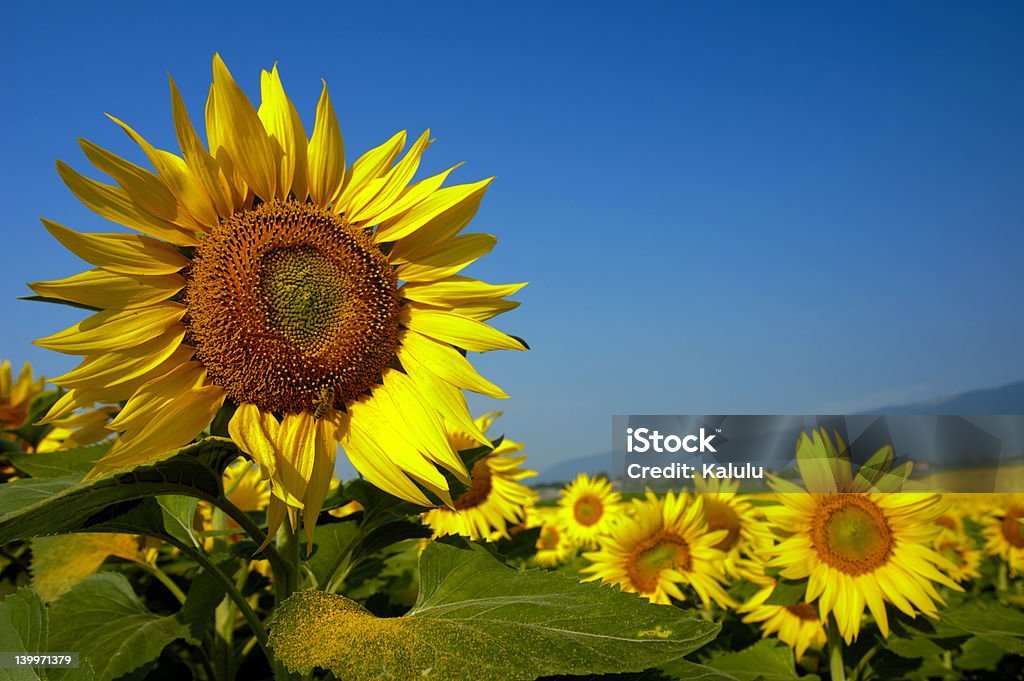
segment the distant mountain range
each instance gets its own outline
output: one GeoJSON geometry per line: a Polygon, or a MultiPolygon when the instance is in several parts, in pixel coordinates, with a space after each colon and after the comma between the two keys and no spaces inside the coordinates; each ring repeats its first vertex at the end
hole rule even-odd
{"type": "MultiPolygon", "coordinates": [[[[996,388],[968,391],[923,402],[880,407],[862,412],[868,414],[881,414],[904,415],[917,414],[940,415],[965,415],[994,414],[999,415],[1024,414],[1024,380],[996,388]]],[[[582,472],[592,476],[601,473],[608,473],[612,463],[611,451],[574,458],[557,463],[538,473],[538,477],[529,479],[529,484],[553,484],[569,482],[582,472]]]]}

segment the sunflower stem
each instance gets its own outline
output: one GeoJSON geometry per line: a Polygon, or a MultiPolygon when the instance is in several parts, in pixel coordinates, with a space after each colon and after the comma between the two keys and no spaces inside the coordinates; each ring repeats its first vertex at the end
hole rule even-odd
{"type": "Polygon", "coordinates": [[[839,633],[838,627],[834,615],[830,615],[828,620],[827,635],[829,658],[830,673],[832,681],[846,681],[845,666],[843,660],[843,641],[839,633]]]}
{"type": "MultiPolygon", "coordinates": [[[[217,507],[233,520],[259,545],[264,543],[267,535],[260,528],[246,513],[233,504],[225,497],[221,497],[214,502],[217,507]]],[[[268,543],[260,553],[264,553],[269,562],[276,582],[285,583],[289,582],[291,569],[272,543],[268,543]]]]}
{"type": "Polygon", "coordinates": [[[140,568],[155,578],[166,587],[181,605],[184,605],[186,598],[185,594],[173,581],[165,572],[155,565],[142,561],[133,561],[140,568]]]}
{"type": "MultiPolygon", "coordinates": [[[[300,564],[300,556],[297,527],[293,529],[290,521],[282,524],[275,538],[278,553],[283,559],[288,568],[277,589],[277,603],[283,602],[296,590],[300,564]]],[[[296,527],[299,522],[296,518],[296,527]]]]}

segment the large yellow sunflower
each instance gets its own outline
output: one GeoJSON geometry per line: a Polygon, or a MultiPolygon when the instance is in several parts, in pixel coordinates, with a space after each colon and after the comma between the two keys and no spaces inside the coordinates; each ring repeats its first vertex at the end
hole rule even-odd
{"type": "Polygon", "coordinates": [[[960,590],[946,574],[952,566],[931,547],[943,528],[934,523],[944,512],[937,494],[894,492],[868,492],[880,482],[876,472],[890,469],[892,448],[884,448],[871,460],[876,463],[867,474],[854,476],[841,441],[837,436],[838,447],[833,444],[825,430],[813,433],[813,440],[802,434],[797,446],[797,463],[807,489],[773,476],[770,482],[782,505],[766,509],[767,515],[786,537],[775,547],[770,566],[782,567],[781,576],[788,579],[807,579],[806,601],[817,604],[822,622],[833,613],[842,636],[849,645],[857,636],[866,605],[884,636],[889,633],[886,600],[911,617],[920,612],[934,618],[937,614],[936,603],[944,602],[932,582],[960,590]]]}
{"type": "Polygon", "coordinates": [[[597,476],[591,478],[585,473],[580,473],[577,478],[563,489],[558,503],[561,515],[561,525],[564,529],[571,544],[586,548],[596,547],[600,536],[607,533],[617,521],[622,512],[621,495],[613,490],[611,483],[605,478],[597,476]]]}
{"type": "MultiPolygon", "coordinates": [[[[513,456],[523,449],[523,444],[504,439],[492,452],[476,461],[470,473],[471,481],[467,490],[454,500],[453,507],[434,508],[423,515],[423,522],[432,528],[435,536],[460,535],[476,539],[509,537],[509,526],[523,522],[526,507],[535,501],[536,493],[518,481],[537,474],[521,467],[527,458],[525,454],[513,456]]],[[[455,450],[471,448],[474,443],[468,434],[456,431],[449,436],[455,450]]],[[[475,424],[485,433],[500,412],[493,412],[478,418],[475,424]]]]}
{"type": "Polygon", "coordinates": [[[591,575],[582,581],[601,579],[603,583],[619,584],[623,591],[638,593],[655,603],[670,604],[672,598],[683,601],[686,597],[679,586],[690,585],[707,607],[713,601],[723,607],[734,607],[735,603],[724,590],[723,552],[715,548],[727,534],[727,530],[707,531],[702,499],[689,500],[687,496],[669,492],[661,498],[648,491],[646,500],[633,500],[634,514],[611,528],[610,533],[602,538],[599,551],[582,554],[593,563],[580,571],[591,575]]]}
{"type": "Polygon", "coordinates": [[[1007,563],[1012,575],[1024,572],[1024,495],[1006,495],[998,508],[987,515],[984,520],[982,532],[985,539],[985,550],[989,555],[997,556],[1007,563]]]}
{"type": "Polygon", "coordinates": [[[438,466],[468,483],[469,473],[447,440],[445,424],[458,426],[482,446],[489,443],[468,414],[463,389],[499,398],[507,395],[476,372],[462,352],[525,348],[523,343],[484,322],[517,304],[503,299],[525,284],[491,285],[457,274],[496,245],[493,235],[460,233],[472,218],[491,180],[441,187],[453,168],[410,184],[431,138],[427,130],[398,158],[407,138],[403,131],[347,166],[341,133],[326,86],[322,90],[310,139],[274,68],[261,74],[261,103],[254,107],[217,55],[205,111],[207,147],[196,134],[176,86],[171,82],[172,117],[182,154],[156,149],[126,123],[113,119],[140,147],[154,171],[139,167],[88,141],[80,143],[88,159],[116,184],[97,182],[58,162],[58,172],[74,194],[96,213],[140,233],[82,234],[47,220],[43,223],[57,240],[96,268],[63,280],[32,284],[37,294],[96,307],[99,312],[66,330],[36,342],[45,348],[85,356],[80,366],[53,381],[69,390],[47,417],[53,419],[97,402],[128,401],[111,426],[121,436],[92,472],[93,477],[159,457],[197,437],[226,402],[236,406],[228,432],[272,483],[269,520],[271,532],[302,509],[310,531],[330,484],[338,442],[364,477],[385,491],[426,507],[434,504],[425,491],[450,504],[447,483],[438,466]]]}

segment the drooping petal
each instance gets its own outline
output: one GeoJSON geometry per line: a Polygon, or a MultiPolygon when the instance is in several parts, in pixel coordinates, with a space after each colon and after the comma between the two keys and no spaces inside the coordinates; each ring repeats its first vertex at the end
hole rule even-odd
{"type": "Polygon", "coordinates": [[[272,415],[265,414],[253,403],[243,402],[237,408],[228,425],[229,434],[234,442],[258,464],[262,479],[268,480],[276,473],[276,464],[277,422],[272,415]],[[268,421],[273,421],[273,426],[269,425],[268,421]]]}

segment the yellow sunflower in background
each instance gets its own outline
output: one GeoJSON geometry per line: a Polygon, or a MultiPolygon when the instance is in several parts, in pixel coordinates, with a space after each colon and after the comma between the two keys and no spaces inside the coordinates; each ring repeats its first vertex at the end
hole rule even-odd
{"type": "MultiPolygon", "coordinates": [[[[446,535],[461,535],[476,539],[509,538],[509,526],[523,522],[526,508],[536,500],[536,493],[518,481],[537,474],[521,467],[527,455],[512,456],[523,449],[522,443],[503,440],[492,452],[477,460],[470,472],[470,484],[465,492],[453,500],[453,506],[436,508],[423,514],[422,521],[434,530],[434,537],[446,535]]],[[[468,433],[454,431],[448,436],[455,451],[473,448],[476,443],[468,433]]],[[[474,421],[480,431],[486,433],[495,418],[499,417],[501,412],[491,412],[474,421]]]]}
{"type": "Polygon", "coordinates": [[[703,502],[707,531],[726,530],[726,535],[714,548],[724,552],[723,568],[730,579],[745,579],[762,585],[773,581],[765,576],[765,559],[769,555],[774,541],[770,526],[764,521],[761,513],[743,496],[736,494],[740,483],[734,480],[707,479],[699,477],[695,479],[696,490],[703,502]]]}
{"type": "MultiPolygon", "coordinates": [[[[813,441],[803,432],[797,446],[797,463],[807,489],[773,476],[769,481],[782,505],[765,509],[768,517],[786,537],[775,547],[770,566],[782,567],[781,577],[794,580],[807,579],[806,602],[817,602],[820,619],[825,622],[831,612],[847,645],[857,637],[866,605],[884,636],[889,634],[886,601],[913,618],[919,611],[931,617],[937,617],[936,603],[944,603],[933,583],[961,589],[946,573],[952,566],[931,547],[942,530],[935,522],[943,513],[939,495],[922,493],[888,493],[859,491],[876,488],[875,472],[854,476],[848,459],[840,454],[846,448],[834,446],[824,431],[814,433],[813,441]]],[[[872,460],[878,464],[873,470],[888,470],[892,455],[891,447],[881,449],[872,460]]],[[[895,485],[902,472],[886,483],[895,485]]]]}
{"type": "Polygon", "coordinates": [[[827,641],[826,631],[815,607],[809,603],[803,602],[785,606],[766,604],[776,585],[773,583],[763,588],[736,610],[745,614],[742,621],[746,623],[759,623],[763,638],[773,635],[794,649],[797,663],[799,662],[808,648],[821,649],[827,641]]]}
{"type": "Polygon", "coordinates": [[[960,583],[981,577],[979,569],[982,561],[982,556],[971,539],[966,537],[953,537],[942,535],[935,544],[936,551],[948,561],[947,572],[954,581],[960,583]]]}
{"type": "Polygon", "coordinates": [[[712,601],[723,607],[734,607],[735,603],[724,590],[723,552],[715,548],[728,533],[723,529],[708,533],[701,499],[689,500],[687,496],[669,492],[661,498],[648,491],[646,500],[633,500],[634,515],[611,528],[610,533],[602,538],[599,551],[582,554],[592,563],[580,571],[591,575],[581,581],[601,580],[606,584],[618,584],[623,591],[638,593],[655,603],[670,604],[670,599],[685,600],[681,586],[690,586],[708,607],[712,601]]]}
{"type": "Polygon", "coordinates": [[[987,515],[984,520],[982,532],[985,539],[985,551],[990,555],[997,556],[1008,564],[1012,576],[1024,572],[1024,495],[1007,495],[1001,506],[987,515]]]}
{"type": "MultiPolygon", "coordinates": [[[[45,381],[44,377],[34,378],[31,364],[26,361],[16,380],[13,378],[12,367],[9,360],[4,360],[0,365],[0,428],[16,428],[23,423],[28,414],[29,405],[33,397],[43,391],[45,381]]],[[[6,437],[4,433],[0,437],[6,437]]]]}
{"type": "Polygon", "coordinates": [[[74,194],[99,215],[139,232],[83,234],[44,219],[50,234],[96,269],[61,280],[32,284],[36,294],[100,308],[97,313],[66,330],[36,342],[44,348],[85,356],[80,366],[52,381],[69,390],[46,417],[51,421],[98,402],[128,401],[111,426],[121,437],[90,474],[95,477],[158,458],[197,437],[227,400],[236,407],[228,432],[273,484],[268,516],[271,537],[286,517],[303,510],[309,536],[330,484],[338,442],[365,479],[391,494],[424,506],[435,505],[423,490],[450,504],[447,483],[438,466],[469,483],[469,472],[448,442],[445,425],[457,426],[482,446],[490,444],[468,414],[463,389],[502,399],[506,393],[479,375],[461,352],[526,348],[522,342],[487,325],[488,319],[517,305],[504,299],[525,284],[491,285],[457,274],[496,245],[491,234],[460,234],[475,213],[491,180],[441,187],[453,168],[410,184],[431,138],[427,130],[398,158],[407,138],[403,131],[349,165],[331,100],[324,86],[309,139],[275,68],[261,73],[261,103],[252,105],[219,56],[213,58],[213,82],[205,108],[207,146],[199,138],[172,81],[172,112],[181,154],[155,148],[126,123],[113,119],[140,147],[154,171],[141,168],[90,142],[80,142],[87,158],[116,184],[95,181],[58,162],[58,172],[74,194]]]}
{"type": "Polygon", "coordinates": [[[538,527],[542,529],[535,545],[536,552],[532,559],[539,565],[545,567],[555,567],[564,563],[574,554],[576,547],[569,540],[558,509],[554,507],[533,506],[528,511],[526,526],[530,528],[538,527]]]}
{"type": "Polygon", "coordinates": [[[613,490],[611,483],[603,477],[590,478],[586,473],[580,473],[575,480],[564,488],[559,499],[559,505],[562,525],[570,542],[583,548],[592,548],[598,545],[598,537],[608,532],[618,520],[622,510],[621,495],[613,490]]]}

